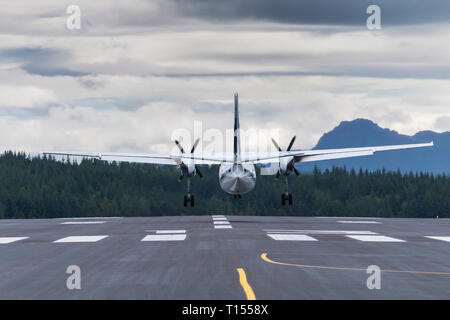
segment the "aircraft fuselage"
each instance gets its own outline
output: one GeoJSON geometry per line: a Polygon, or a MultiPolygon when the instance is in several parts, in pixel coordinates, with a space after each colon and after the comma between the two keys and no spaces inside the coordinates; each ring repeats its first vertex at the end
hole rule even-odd
{"type": "Polygon", "coordinates": [[[249,192],[254,189],[256,182],[256,173],[254,165],[250,163],[235,164],[233,163],[224,163],[220,165],[219,172],[219,182],[222,190],[230,194],[235,195],[241,195],[249,192]]]}

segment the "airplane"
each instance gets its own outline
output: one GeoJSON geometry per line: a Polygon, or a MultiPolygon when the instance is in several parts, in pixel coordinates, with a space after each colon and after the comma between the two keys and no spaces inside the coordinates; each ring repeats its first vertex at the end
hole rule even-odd
{"type": "Polygon", "coordinates": [[[297,163],[362,156],[369,156],[382,151],[433,146],[433,142],[416,144],[395,145],[332,149],[312,150],[291,150],[296,137],[292,138],[285,152],[273,138],[272,142],[278,151],[274,152],[267,152],[245,153],[241,150],[238,93],[234,94],[234,124],[233,153],[224,153],[198,154],[194,153],[200,139],[196,139],[189,153],[186,153],[178,140],[174,142],[180,150],[180,154],[144,153],[128,153],[53,151],[43,151],[44,156],[77,156],[98,159],[108,161],[146,163],[178,166],[180,172],[179,183],[185,176],[187,181],[187,193],[184,197],[184,205],[194,207],[195,199],[191,192],[191,178],[197,174],[203,180],[203,176],[198,165],[219,165],[219,183],[222,190],[238,198],[254,189],[256,182],[255,164],[270,165],[271,169],[271,174],[275,175],[275,181],[282,175],[285,179],[285,188],[281,196],[281,204],[293,205],[292,193],[289,193],[288,178],[292,173],[300,178],[300,174],[295,165],[297,163]]]}

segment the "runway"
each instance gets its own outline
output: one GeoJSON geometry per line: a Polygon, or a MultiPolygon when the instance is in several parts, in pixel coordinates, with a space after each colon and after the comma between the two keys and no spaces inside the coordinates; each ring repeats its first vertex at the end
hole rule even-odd
{"type": "Polygon", "coordinates": [[[254,298],[258,300],[273,299],[450,299],[450,219],[396,219],[329,217],[273,217],[200,215],[186,216],[129,218],[77,218],[34,220],[0,220],[0,299],[218,299],[229,300],[254,298]],[[76,264],[80,269],[81,289],[68,290],[66,283],[68,278],[67,267],[76,264]],[[373,264],[380,268],[380,289],[370,289],[366,286],[369,275],[365,269],[373,264]]]}

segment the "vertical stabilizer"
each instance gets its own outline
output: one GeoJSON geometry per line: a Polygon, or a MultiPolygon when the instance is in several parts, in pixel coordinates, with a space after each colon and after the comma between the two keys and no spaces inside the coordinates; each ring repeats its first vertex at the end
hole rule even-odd
{"type": "Polygon", "coordinates": [[[235,106],[234,113],[234,146],[233,150],[234,154],[234,162],[236,163],[240,163],[241,161],[241,154],[240,133],[239,114],[238,97],[238,93],[235,93],[234,98],[234,108],[235,106]]]}

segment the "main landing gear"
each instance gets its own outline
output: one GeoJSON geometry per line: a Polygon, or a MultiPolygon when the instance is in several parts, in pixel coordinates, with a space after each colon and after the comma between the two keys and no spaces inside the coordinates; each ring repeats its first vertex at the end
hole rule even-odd
{"type": "Polygon", "coordinates": [[[285,175],[285,191],[281,196],[281,203],[284,207],[287,201],[289,205],[292,205],[293,203],[292,197],[292,193],[289,193],[288,188],[288,175],[285,175]]]}
{"type": "Polygon", "coordinates": [[[284,205],[285,205],[286,201],[290,204],[288,205],[292,205],[293,203],[292,197],[292,193],[283,193],[281,196],[281,204],[284,205]]]}
{"type": "MultiPolygon", "coordinates": [[[[187,182],[187,195],[184,196],[184,207],[187,207],[189,203],[191,207],[194,207],[195,201],[194,196],[190,194],[191,182],[191,176],[198,175],[203,181],[204,177],[199,168],[193,163],[193,156],[190,163],[181,162],[180,166],[181,174],[177,182],[182,182],[184,176],[186,176],[187,182]]],[[[193,145],[190,153],[193,154],[198,143],[200,138],[197,138],[193,145]]],[[[182,154],[185,154],[184,150],[178,140],[175,140],[175,143],[180,150],[182,154]]]]}
{"type": "Polygon", "coordinates": [[[194,207],[195,203],[195,200],[194,195],[191,195],[190,190],[190,176],[188,176],[187,179],[187,183],[188,191],[187,195],[184,196],[184,207],[187,207],[189,203],[191,207],[194,207]]]}
{"type": "Polygon", "coordinates": [[[189,194],[184,196],[184,207],[187,207],[188,203],[189,203],[191,207],[194,207],[195,200],[194,195],[191,195],[189,194]]]}

